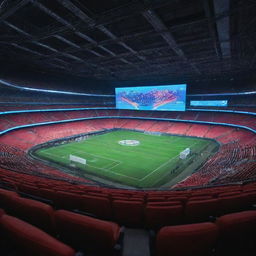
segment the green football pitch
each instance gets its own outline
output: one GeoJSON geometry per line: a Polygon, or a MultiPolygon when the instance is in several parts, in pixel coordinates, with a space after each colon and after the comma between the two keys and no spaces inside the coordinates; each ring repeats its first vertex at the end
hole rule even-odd
{"type": "MultiPolygon", "coordinates": [[[[84,177],[89,176],[98,179],[121,184],[133,187],[142,188],[158,187],[170,181],[180,175],[193,161],[197,161],[203,154],[204,150],[208,149],[210,144],[216,144],[214,141],[191,137],[172,136],[147,134],[140,132],[124,130],[115,130],[101,134],[97,134],[87,137],[87,139],[76,142],[71,142],[64,144],[36,150],[33,154],[38,157],[49,162],[53,162],[67,169],[71,166],[75,166],[84,177]],[[183,160],[179,159],[179,154],[187,148],[191,148],[191,154],[187,159],[183,160]],[[81,158],[86,159],[86,165],[70,161],[70,154],[81,158]],[[136,146],[121,145],[120,142],[124,140],[135,140],[140,143],[136,146]]],[[[189,175],[194,170],[190,171],[189,175]]]]}

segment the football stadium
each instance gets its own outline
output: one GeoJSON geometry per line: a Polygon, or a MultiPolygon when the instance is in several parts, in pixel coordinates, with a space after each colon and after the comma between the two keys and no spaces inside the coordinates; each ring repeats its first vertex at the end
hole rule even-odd
{"type": "Polygon", "coordinates": [[[2,65],[0,71],[0,234],[0,255],[11,256],[149,256],[254,256],[256,251],[256,29],[256,2],[252,0],[118,0],[101,1],[75,0],[0,0],[0,57],[2,65]]]}

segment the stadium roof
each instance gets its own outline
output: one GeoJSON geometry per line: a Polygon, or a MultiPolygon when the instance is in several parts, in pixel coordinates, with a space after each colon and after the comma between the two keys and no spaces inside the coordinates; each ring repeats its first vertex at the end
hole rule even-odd
{"type": "Polygon", "coordinates": [[[32,71],[41,71],[68,74],[89,79],[116,81],[131,80],[161,80],[209,78],[223,76],[238,76],[242,74],[255,73],[256,65],[256,0],[250,0],[159,0],[110,0],[106,1],[98,0],[89,1],[81,0],[0,0],[0,57],[2,63],[10,64],[14,68],[25,67],[32,71]]]}

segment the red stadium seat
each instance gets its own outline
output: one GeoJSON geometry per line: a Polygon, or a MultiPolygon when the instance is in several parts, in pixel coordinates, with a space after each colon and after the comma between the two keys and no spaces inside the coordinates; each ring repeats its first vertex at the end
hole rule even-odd
{"type": "Polygon", "coordinates": [[[18,189],[20,193],[21,192],[31,195],[41,196],[40,195],[40,193],[37,186],[34,186],[26,184],[22,184],[18,185],[18,189]]]}
{"type": "Polygon", "coordinates": [[[159,202],[149,202],[148,201],[147,206],[175,206],[181,204],[181,201],[161,201],[159,202]]]}
{"type": "Polygon", "coordinates": [[[159,256],[205,256],[210,255],[217,239],[218,230],[216,225],[212,223],[207,222],[205,223],[195,224],[191,224],[176,226],[171,226],[165,227],[160,230],[157,235],[156,244],[156,255],[159,256]]]}
{"type": "Polygon", "coordinates": [[[112,202],[113,214],[114,218],[118,223],[133,227],[134,226],[141,226],[143,223],[144,203],[141,201],[129,201],[119,200],[115,200],[112,202]]]}
{"type": "Polygon", "coordinates": [[[157,229],[167,225],[176,225],[181,223],[183,219],[183,207],[180,203],[176,205],[168,206],[155,206],[147,205],[145,211],[145,221],[146,225],[148,228],[157,229]]]}
{"type": "Polygon", "coordinates": [[[186,221],[191,222],[209,221],[209,216],[218,216],[219,212],[219,200],[217,199],[208,199],[210,200],[206,200],[188,201],[185,207],[185,217],[186,221]]]}
{"type": "Polygon", "coordinates": [[[49,200],[53,201],[55,196],[56,191],[50,189],[40,188],[39,191],[41,197],[49,200]]]}
{"type": "Polygon", "coordinates": [[[10,200],[11,200],[12,197],[19,197],[19,195],[15,192],[3,189],[0,189],[0,207],[5,209],[8,210],[8,209],[11,204],[10,200]]]}
{"type": "Polygon", "coordinates": [[[6,238],[11,240],[16,249],[20,252],[20,250],[28,255],[45,256],[74,256],[75,252],[72,248],[62,243],[39,229],[29,224],[14,217],[6,215],[3,215],[0,219],[1,228],[4,232],[6,238]]]}
{"type": "Polygon", "coordinates": [[[79,249],[87,250],[91,250],[102,254],[100,255],[106,255],[112,252],[115,245],[116,244],[120,234],[120,228],[116,223],[101,220],[75,213],[63,210],[59,210],[55,212],[55,218],[56,222],[57,230],[60,235],[61,239],[75,248],[79,249]]]}
{"type": "Polygon", "coordinates": [[[0,219],[2,215],[3,216],[5,213],[6,212],[2,209],[0,209],[0,219]]]}
{"type": "Polygon", "coordinates": [[[13,197],[11,200],[12,204],[10,206],[8,213],[33,225],[36,226],[44,231],[52,234],[55,233],[55,228],[53,216],[54,215],[54,211],[52,207],[51,206],[41,202],[34,200],[18,197],[13,197]]]}
{"type": "Polygon", "coordinates": [[[56,192],[54,196],[54,203],[56,207],[66,209],[79,209],[82,203],[82,200],[81,195],[76,194],[72,193],[64,192],[56,192]]]}
{"type": "Polygon", "coordinates": [[[246,255],[246,256],[255,255],[256,249],[256,211],[243,211],[245,212],[234,213],[225,215],[216,220],[216,224],[219,228],[220,235],[218,244],[217,249],[217,255],[225,256],[228,255],[237,255],[241,256],[246,255]]]}
{"type": "Polygon", "coordinates": [[[176,196],[169,197],[168,196],[167,201],[179,201],[183,203],[181,204],[185,204],[187,202],[188,198],[187,196],[178,195],[176,196]]]}
{"type": "Polygon", "coordinates": [[[238,195],[223,197],[219,198],[220,204],[220,211],[221,215],[238,211],[245,210],[249,205],[250,204],[248,200],[249,200],[247,195],[241,194],[239,195],[238,195]]]}
{"type": "Polygon", "coordinates": [[[212,196],[208,195],[202,196],[204,195],[199,195],[201,196],[198,195],[196,196],[191,196],[189,199],[190,201],[195,200],[193,201],[198,200],[207,200],[212,199],[212,196]]]}
{"type": "Polygon", "coordinates": [[[82,210],[93,214],[100,218],[109,219],[111,218],[112,214],[111,204],[109,199],[104,197],[100,197],[92,196],[84,195],[86,196],[82,196],[82,204],[80,205],[81,209],[82,210]]]}

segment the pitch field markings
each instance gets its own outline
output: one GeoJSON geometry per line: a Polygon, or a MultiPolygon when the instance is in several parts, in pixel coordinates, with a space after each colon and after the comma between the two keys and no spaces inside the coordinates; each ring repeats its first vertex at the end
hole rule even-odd
{"type": "MultiPolygon", "coordinates": [[[[127,175],[116,172],[110,171],[112,169],[116,167],[121,164],[122,164],[122,161],[120,161],[110,158],[96,155],[91,153],[85,152],[78,150],[70,152],[70,153],[76,155],[78,152],[78,155],[83,154],[88,154],[94,157],[97,157],[92,160],[88,160],[88,162],[94,162],[98,161],[97,158],[99,159],[101,158],[112,161],[112,163],[105,165],[107,166],[102,167],[98,167],[94,165],[87,164],[87,166],[108,172],[113,173],[113,174],[125,177],[130,178],[134,180],[141,181],[145,180],[146,178],[150,176],[154,173],[159,170],[163,167],[168,164],[175,159],[178,158],[179,154],[173,157],[156,168],[150,172],[145,176],[144,177],[139,179],[131,176],[127,176],[127,175]]],[[[67,156],[62,156],[57,158],[64,158],[68,159],[69,155],[69,153],[67,156]]],[[[191,147],[197,144],[199,142],[195,142],[189,147],[191,147]]],[[[176,143],[181,139],[179,138],[177,139],[175,138],[176,143]]],[[[44,154],[51,155],[50,153],[44,152],[44,154]]],[[[169,141],[168,143],[173,143],[173,141],[169,141]]],[[[119,150],[111,149],[114,151],[118,151],[119,150]]],[[[99,144],[92,143],[91,144],[97,145],[99,144]]],[[[184,148],[184,146],[180,146],[180,148],[184,148]]],[[[135,150],[131,150],[132,152],[136,152],[135,150]]],[[[146,151],[145,153],[143,151],[143,155],[144,154],[146,155],[146,151]]],[[[73,148],[78,148],[74,146],[73,148]]],[[[163,143],[166,144],[168,144],[167,143],[163,143]]]]}
{"type": "MultiPolygon", "coordinates": [[[[147,152],[141,151],[139,151],[140,154],[144,154],[144,155],[143,159],[144,157],[147,161],[149,156],[149,155],[156,156],[156,153],[153,153],[151,154],[147,152]]],[[[133,151],[131,146],[130,148],[129,146],[129,150],[128,148],[126,149],[130,151],[128,152],[138,153],[137,149],[136,151],[134,146],[133,148],[135,149],[133,151]]],[[[92,143],[91,140],[89,144],[92,145],[99,146],[99,143],[92,143]]],[[[121,151],[113,148],[112,149],[111,147],[111,151],[119,152],[121,151]]],[[[174,150],[170,149],[168,150],[171,152],[175,152],[178,150],[172,149],[174,150]]],[[[169,144],[173,142],[167,142],[169,143],[162,143],[167,145],[168,144],[169,147],[171,145],[169,144]]],[[[182,149],[185,147],[183,146],[178,146],[182,149]]],[[[139,145],[135,147],[140,147],[140,145],[139,145]]],[[[115,142],[118,144],[118,141],[115,142]]],[[[142,157],[141,155],[140,157],[142,157]]],[[[114,161],[116,161],[115,159],[114,161]]]]}
{"type": "MultiPolygon", "coordinates": [[[[134,177],[119,173],[112,171],[110,171],[110,170],[119,165],[123,163],[120,161],[119,161],[104,157],[100,157],[96,155],[89,153],[86,152],[86,154],[87,154],[91,155],[95,157],[102,158],[113,161],[109,166],[109,164],[106,166],[102,167],[98,167],[94,165],[89,164],[85,164],[88,166],[92,168],[93,168],[105,171],[106,172],[112,173],[116,175],[121,176],[132,179],[138,181],[140,180],[134,177]]],[[[69,155],[70,154],[62,156],[56,156],[55,154],[55,157],[60,158],[58,159],[63,158],[68,159],[69,155]]],[[[44,152],[44,154],[52,156],[52,154],[47,152],[44,152]]],[[[83,152],[79,151],[75,151],[71,153],[74,154],[76,154],[76,152],[85,153],[83,152]]],[[[90,162],[89,159],[88,162],[90,162]]]]}
{"type": "Polygon", "coordinates": [[[177,155],[173,157],[158,167],[148,174],[141,179],[139,180],[142,181],[148,177],[148,176],[152,175],[152,174],[160,169],[169,163],[174,159],[178,157],[180,155],[177,155]]]}
{"type": "MultiPolygon", "coordinates": [[[[179,156],[179,154],[175,156],[170,159],[155,169],[151,172],[141,179],[139,180],[142,181],[146,178],[151,175],[156,171],[160,169],[164,166],[166,165],[176,158],[180,157],[179,156]]],[[[196,142],[194,143],[190,146],[191,148],[199,142],[196,142]]]]}
{"type": "MultiPolygon", "coordinates": [[[[106,169],[103,167],[98,167],[87,164],[87,166],[101,170],[105,172],[114,173],[112,174],[124,177],[138,181],[139,179],[133,177],[118,173],[114,171],[110,171],[111,168],[107,169],[106,169]]],[[[117,165],[119,165],[118,163],[117,165]]]]}
{"type": "MultiPolygon", "coordinates": [[[[103,169],[107,172],[118,174],[118,175],[131,178],[138,181],[142,181],[146,179],[148,176],[152,175],[152,174],[160,169],[172,161],[176,158],[178,158],[179,154],[178,154],[159,166],[155,169],[142,178],[140,179],[139,179],[129,176],[115,172],[109,171],[111,169],[121,164],[123,162],[115,160],[105,157],[100,156],[101,157],[110,160],[117,162],[120,162],[115,165],[111,167],[112,163],[113,164],[112,162],[108,168],[108,165],[104,167],[99,168],[99,167],[92,166],[88,164],[87,165],[92,167],[95,168],[103,170],[103,169]]],[[[86,153],[94,156],[99,157],[99,156],[89,153],[86,153]]],[[[191,147],[196,144],[197,144],[197,142],[193,144],[192,143],[191,147]]],[[[84,152],[78,151],[76,151],[82,153],[84,152]]],[[[117,151],[116,149],[115,151],[117,151]]]]}
{"type": "MultiPolygon", "coordinates": [[[[83,171],[104,177],[104,178],[134,186],[139,186],[151,187],[159,183],[156,181],[162,180],[169,172],[175,168],[181,151],[188,147],[195,153],[199,152],[200,148],[204,147],[210,142],[203,139],[198,138],[189,138],[174,136],[148,136],[151,134],[146,134],[129,131],[112,131],[104,134],[96,135],[79,142],[73,142],[45,149],[38,150],[39,156],[41,152],[46,159],[58,162],[63,165],[70,166],[69,156],[70,154],[79,156],[87,160],[86,166],[77,164],[77,168],[83,171]],[[142,142],[136,147],[124,147],[118,144],[118,141],[126,139],[134,139],[142,142]]],[[[180,172],[171,176],[175,178],[180,172]]]]}
{"type": "MultiPolygon", "coordinates": [[[[156,171],[160,169],[164,166],[168,164],[173,160],[174,160],[174,159],[179,157],[179,154],[170,159],[166,162],[164,163],[160,166],[154,170],[144,177],[145,178],[140,179],[140,181],[144,181],[143,180],[151,175],[156,171]]],[[[200,142],[196,142],[194,143],[189,147],[191,148],[195,145],[199,143],[200,142]]],[[[169,173],[164,174],[166,175],[169,173]]],[[[160,180],[162,178],[161,176],[160,180]]]]}

